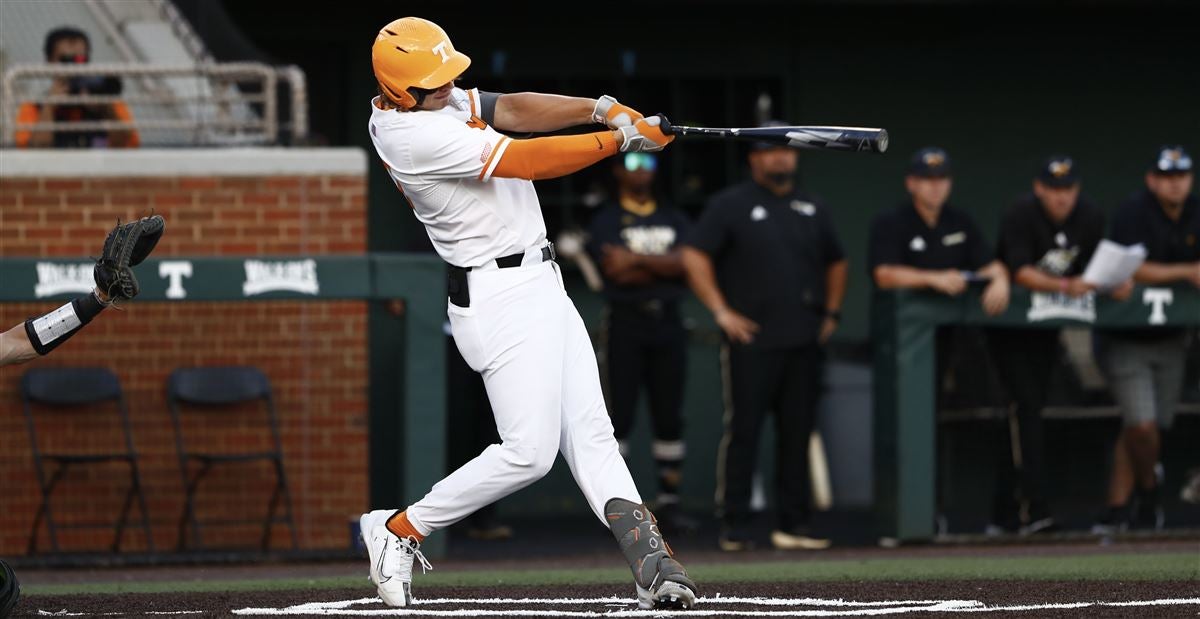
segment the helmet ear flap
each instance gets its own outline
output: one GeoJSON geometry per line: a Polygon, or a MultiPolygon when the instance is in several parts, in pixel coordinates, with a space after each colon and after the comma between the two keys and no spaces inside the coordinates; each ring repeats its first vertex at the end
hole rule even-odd
{"type": "Polygon", "coordinates": [[[382,82],[378,82],[381,94],[396,106],[404,110],[409,110],[417,105],[416,99],[409,93],[405,91],[395,91],[382,82]]]}

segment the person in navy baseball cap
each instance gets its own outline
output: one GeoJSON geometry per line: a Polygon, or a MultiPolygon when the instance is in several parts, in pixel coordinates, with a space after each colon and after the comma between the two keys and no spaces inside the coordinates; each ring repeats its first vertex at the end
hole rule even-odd
{"type": "Polygon", "coordinates": [[[1071,157],[1063,155],[1053,155],[1044,162],[1037,176],[1037,180],[1046,186],[1054,188],[1064,188],[1073,187],[1079,184],[1080,178],[1077,165],[1071,157]]]}
{"type": "Polygon", "coordinates": [[[938,147],[925,147],[915,152],[911,157],[908,169],[908,175],[925,178],[943,178],[951,176],[950,160],[945,150],[938,147]]]}
{"type": "Polygon", "coordinates": [[[1153,163],[1149,172],[1160,175],[1183,175],[1193,171],[1193,160],[1181,145],[1165,145],[1158,149],[1153,163]]]}
{"type": "MultiPolygon", "coordinates": [[[[1092,530],[1105,534],[1130,526],[1156,530],[1164,527],[1163,495],[1154,466],[1159,461],[1161,433],[1171,428],[1181,396],[1187,364],[1186,326],[1171,323],[1142,330],[1106,330],[1098,344],[1098,359],[1111,377],[1109,386],[1125,420],[1114,447],[1106,509],[1092,530]]],[[[1193,160],[1181,145],[1161,145],[1144,176],[1144,186],[1117,207],[1109,239],[1123,245],[1141,244],[1146,250],[1145,262],[1134,275],[1135,281],[1147,286],[1173,286],[1200,289],[1200,199],[1192,192],[1194,180],[1193,160]]]]}

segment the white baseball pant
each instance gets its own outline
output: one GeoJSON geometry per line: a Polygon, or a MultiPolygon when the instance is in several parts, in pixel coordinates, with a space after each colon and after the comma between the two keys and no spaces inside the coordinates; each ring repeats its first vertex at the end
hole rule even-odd
{"type": "Polygon", "coordinates": [[[481,508],[535,482],[549,472],[560,451],[593,512],[606,525],[604,503],[617,496],[640,504],[640,495],[619,450],[603,397],[594,350],[582,319],[564,289],[557,264],[550,262],[527,264],[522,267],[475,269],[467,273],[470,302],[466,309],[448,303],[448,312],[456,345],[469,366],[482,374],[502,443],[488,446],[481,454],[433,486],[429,493],[407,509],[408,519],[422,536],[449,526],[481,508]]]}

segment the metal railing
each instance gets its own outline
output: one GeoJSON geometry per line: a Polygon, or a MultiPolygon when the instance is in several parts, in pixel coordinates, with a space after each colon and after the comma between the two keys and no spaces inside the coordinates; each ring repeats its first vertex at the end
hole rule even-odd
{"type": "Polygon", "coordinates": [[[307,95],[303,72],[296,66],[277,67],[250,62],[156,65],[137,63],[51,64],[15,64],[5,71],[0,88],[0,145],[13,146],[17,131],[77,132],[123,130],[161,130],[173,132],[170,139],[143,140],[143,144],[176,145],[212,145],[300,143],[308,136],[307,95]],[[127,121],[115,119],[16,123],[18,108],[23,103],[82,106],[114,103],[119,100],[138,110],[154,112],[127,121]],[[115,77],[132,86],[120,94],[80,94],[48,95],[45,83],[50,79],[76,77],[115,77]],[[288,119],[280,121],[277,85],[281,80],[288,85],[288,119]],[[286,141],[280,130],[283,125],[288,129],[286,141]]]}

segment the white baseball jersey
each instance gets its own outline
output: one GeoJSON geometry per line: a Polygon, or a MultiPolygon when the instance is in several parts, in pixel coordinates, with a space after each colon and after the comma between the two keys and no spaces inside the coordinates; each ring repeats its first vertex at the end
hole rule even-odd
{"type": "Polygon", "coordinates": [[[412,111],[382,110],[372,102],[369,131],[377,152],[389,169],[389,174],[408,200],[418,220],[423,223],[438,254],[449,264],[461,267],[477,267],[494,258],[517,253],[545,242],[546,230],[537,195],[530,180],[491,177],[510,140],[486,124],[477,116],[480,105],[478,91],[453,88],[448,106],[436,111],[412,111]]]}

